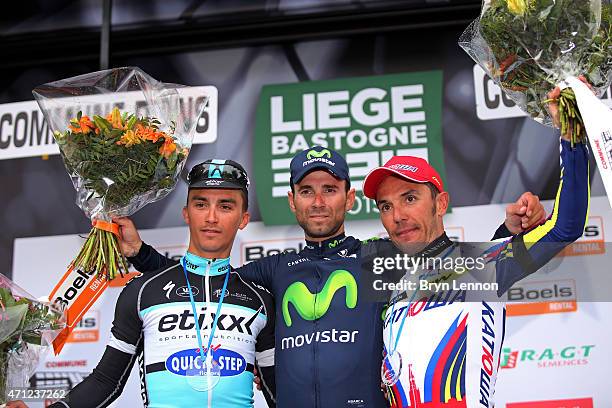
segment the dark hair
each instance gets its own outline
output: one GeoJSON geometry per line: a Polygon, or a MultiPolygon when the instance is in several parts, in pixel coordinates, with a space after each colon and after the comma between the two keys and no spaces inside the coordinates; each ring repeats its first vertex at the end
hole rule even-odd
{"type": "Polygon", "coordinates": [[[434,184],[430,182],[425,183],[428,188],[429,188],[431,195],[433,203],[432,212],[433,215],[435,215],[437,211],[436,198],[440,191],[436,188],[434,184]]]}
{"type": "Polygon", "coordinates": [[[243,199],[243,212],[247,212],[248,210],[248,190],[241,190],[243,189],[239,190],[243,199]]]}
{"type": "Polygon", "coordinates": [[[437,196],[439,193],[439,191],[434,184],[430,182],[426,182],[425,184],[429,189],[433,200],[435,200],[437,196]]]}

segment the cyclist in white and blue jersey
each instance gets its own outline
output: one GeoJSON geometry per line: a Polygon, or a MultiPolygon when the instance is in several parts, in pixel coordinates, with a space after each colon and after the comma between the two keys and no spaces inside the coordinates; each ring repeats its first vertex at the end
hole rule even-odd
{"type": "Polygon", "coordinates": [[[118,300],[109,343],[101,360],[91,375],[73,389],[65,400],[55,403],[50,407],[106,407],[121,394],[134,362],[139,359],[143,402],[146,407],[192,407],[245,408],[253,406],[253,373],[255,365],[264,383],[262,389],[269,406],[275,406],[274,351],[274,307],[271,295],[266,289],[240,277],[230,266],[229,254],[237,231],[244,228],[249,221],[247,188],[248,178],[242,166],[230,160],[209,160],[194,167],[189,174],[188,201],[182,212],[189,229],[190,238],[188,251],[180,262],[133,280],[123,290],[118,300]]]}

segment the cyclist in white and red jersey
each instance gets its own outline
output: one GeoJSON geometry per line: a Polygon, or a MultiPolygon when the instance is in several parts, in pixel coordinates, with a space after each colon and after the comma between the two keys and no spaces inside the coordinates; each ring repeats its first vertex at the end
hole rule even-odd
{"type": "MultiPolygon", "coordinates": [[[[471,301],[464,290],[454,288],[446,293],[433,295],[416,291],[395,291],[385,312],[383,340],[386,354],[381,371],[392,407],[467,407],[494,408],[494,389],[504,335],[505,319],[505,303],[501,301],[471,301]]],[[[382,222],[394,246],[414,257],[452,259],[467,256],[465,248],[451,242],[444,232],[443,218],[449,203],[449,197],[436,170],[424,160],[409,156],[395,156],[382,166],[370,172],[364,182],[363,189],[366,196],[376,200],[382,222]]],[[[518,234],[503,242],[491,245],[481,254],[485,260],[483,273],[488,281],[497,283],[496,300],[517,281],[539,269],[566,246],[581,236],[585,226],[589,204],[588,148],[583,144],[571,145],[569,135],[561,135],[561,177],[553,211],[546,221],[532,230],[518,234]]],[[[449,271],[433,268],[418,271],[430,281],[448,279],[449,271]]]]}

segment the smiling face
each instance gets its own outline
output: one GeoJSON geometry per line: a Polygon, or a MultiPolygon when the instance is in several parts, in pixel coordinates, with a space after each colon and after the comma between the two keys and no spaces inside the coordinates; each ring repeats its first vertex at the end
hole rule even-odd
{"type": "Polygon", "coordinates": [[[212,189],[193,189],[189,190],[187,205],[183,209],[183,216],[189,228],[190,234],[189,252],[204,258],[225,258],[229,256],[236,233],[247,225],[250,217],[248,212],[244,211],[243,202],[243,195],[240,190],[224,189],[212,189]]]}
{"type": "Polygon", "coordinates": [[[447,192],[438,193],[434,199],[430,188],[425,184],[411,182],[397,176],[391,175],[383,179],[377,191],[376,200],[380,213],[381,220],[389,236],[398,248],[405,252],[411,253],[424,247],[444,233],[442,218],[448,207],[449,197],[447,192]]]}
{"type": "Polygon", "coordinates": [[[337,179],[329,173],[323,170],[315,170],[305,176],[299,183],[295,184],[293,192],[288,192],[289,207],[294,213],[297,221],[304,231],[307,239],[315,241],[321,241],[344,232],[344,221],[346,212],[352,208],[355,200],[355,189],[346,190],[346,181],[337,179]]]}

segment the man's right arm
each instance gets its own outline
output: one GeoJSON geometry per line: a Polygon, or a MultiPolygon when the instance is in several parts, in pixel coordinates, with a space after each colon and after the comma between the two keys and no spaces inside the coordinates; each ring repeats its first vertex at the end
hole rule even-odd
{"type": "Polygon", "coordinates": [[[143,242],[140,249],[135,255],[127,258],[128,260],[138,271],[143,273],[156,271],[170,266],[176,263],[176,261],[162,255],[151,246],[143,242]]]}
{"type": "Polygon", "coordinates": [[[280,263],[282,254],[276,254],[274,255],[266,256],[250,262],[236,269],[240,276],[246,279],[268,288],[272,292],[272,288],[274,279],[274,275],[280,263]]]}
{"type": "MultiPolygon", "coordinates": [[[[121,250],[128,260],[138,271],[143,273],[152,272],[167,267],[176,263],[176,261],[162,255],[151,246],[142,241],[134,224],[129,218],[125,217],[112,219],[114,222],[119,225],[121,250]]],[[[242,277],[264,286],[268,288],[272,288],[273,277],[282,254],[260,258],[236,269],[242,277]]]]}
{"type": "Polygon", "coordinates": [[[64,400],[54,403],[50,408],[80,408],[105,407],[112,403],[122,392],[137,356],[141,353],[143,345],[142,328],[142,321],[138,315],[137,306],[138,293],[140,285],[133,282],[125,287],[118,299],[109,343],[100,361],[92,373],[68,393],[64,400]]]}
{"type": "Polygon", "coordinates": [[[120,243],[122,252],[137,270],[142,273],[151,272],[162,269],[177,262],[162,255],[149,245],[142,241],[134,224],[129,218],[125,217],[112,219],[119,226],[120,234],[120,243]]]}

